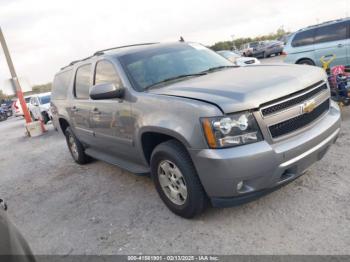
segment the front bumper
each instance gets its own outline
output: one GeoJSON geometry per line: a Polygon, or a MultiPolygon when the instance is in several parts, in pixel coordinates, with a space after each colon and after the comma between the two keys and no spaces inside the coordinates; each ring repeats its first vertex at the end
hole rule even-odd
{"type": "Polygon", "coordinates": [[[191,156],[203,186],[211,200],[214,206],[225,206],[239,204],[248,200],[267,193],[293,180],[302,174],[314,163],[321,159],[325,154],[329,148],[336,140],[340,131],[340,126],[341,120],[339,107],[334,103],[332,103],[329,112],[323,116],[302,133],[276,143],[270,144],[264,141],[234,148],[222,149],[215,149],[189,150],[191,156]],[[237,184],[243,180],[243,187],[237,191],[237,184]]]}

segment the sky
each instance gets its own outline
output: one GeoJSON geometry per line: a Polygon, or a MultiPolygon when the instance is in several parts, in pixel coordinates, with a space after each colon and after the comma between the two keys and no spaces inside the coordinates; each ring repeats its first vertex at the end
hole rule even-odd
{"type": "MultiPolygon", "coordinates": [[[[274,32],[282,26],[287,30],[294,31],[306,26],[320,22],[350,16],[350,0],[251,0],[247,1],[239,0],[120,0],[97,0],[93,1],[65,0],[0,0],[0,25],[6,38],[23,89],[28,90],[33,85],[51,82],[56,72],[71,61],[89,56],[97,50],[115,46],[146,42],[160,42],[177,41],[181,35],[185,40],[199,42],[208,46],[219,41],[232,40],[232,34],[235,38],[261,35],[274,32]]],[[[12,92],[8,81],[10,77],[3,53],[0,49],[0,88],[6,93],[12,92]]]]}

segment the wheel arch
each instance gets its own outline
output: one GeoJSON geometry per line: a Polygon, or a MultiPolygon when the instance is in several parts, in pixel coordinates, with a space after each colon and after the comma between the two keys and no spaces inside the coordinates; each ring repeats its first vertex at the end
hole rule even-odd
{"type": "Polygon", "coordinates": [[[299,64],[300,62],[300,61],[304,60],[308,60],[312,62],[314,66],[315,65],[316,65],[315,61],[311,58],[307,57],[301,57],[303,58],[299,58],[295,63],[295,64],[299,64]]]}
{"type": "Polygon", "coordinates": [[[141,132],[139,138],[140,144],[141,150],[142,148],[143,155],[147,163],[149,164],[152,153],[155,147],[161,143],[162,143],[169,140],[176,140],[183,145],[183,147],[187,150],[190,146],[190,145],[184,137],[180,134],[172,130],[171,130],[164,128],[153,128],[149,127],[147,128],[143,128],[141,132]]]}
{"type": "Polygon", "coordinates": [[[63,134],[67,128],[67,127],[71,126],[70,125],[67,119],[61,116],[59,116],[58,121],[60,129],[62,132],[63,134]]]}

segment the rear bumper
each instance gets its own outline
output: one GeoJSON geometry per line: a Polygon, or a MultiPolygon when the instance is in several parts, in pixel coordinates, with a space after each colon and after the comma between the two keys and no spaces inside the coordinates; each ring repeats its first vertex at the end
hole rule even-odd
{"type": "Polygon", "coordinates": [[[245,202],[272,191],[293,180],[302,174],[314,163],[321,159],[325,154],[329,148],[336,140],[339,134],[341,121],[339,108],[333,102],[330,111],[308,129],[304,132],[292,137],[277,143],[271,144],[265,141],[235,148],[223,149],[215,150],[211,149],[197,150],[189,150],[192,159],[204,188],[211,199],[214,206],[225,206],[245,202]],[[243,187],[237,191],[237,184],[243,180],[243,187]]]}

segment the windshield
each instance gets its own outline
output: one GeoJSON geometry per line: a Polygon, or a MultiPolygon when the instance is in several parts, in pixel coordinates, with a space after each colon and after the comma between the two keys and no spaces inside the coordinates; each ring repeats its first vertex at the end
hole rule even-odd
{"type": "MultiPolygon", "coordinates": [[[[195,75],[192,77],[199,77],[198,73],[217,67],[234,66],[231,62],[227,60],[213,51],[199,44],[176,44],[174,45],[164,46],[153,49],[149,49],[125,55],[120,58],[120,61],[134,86],[136,90],[143,91],[148,87],[153,86],[167,79],[172,79],[181,76],[195,75]]],[[[189,78],[182,78],[174,79],[174,81],[178,81],[189,78]]]]}
{"type": "Polygon", "coordinates": [[[26,97],[24,98],[26,103],[29,103],[31,98],[32,97],[26,97]]]}
{"type": "Polygon", "coordinates": [[[46,104],[50,102],[50,100],[51,96],[49,95],[45,96],[43,96],[38,99],[40,99],[40,103],[42,104],[46,104]]]}

